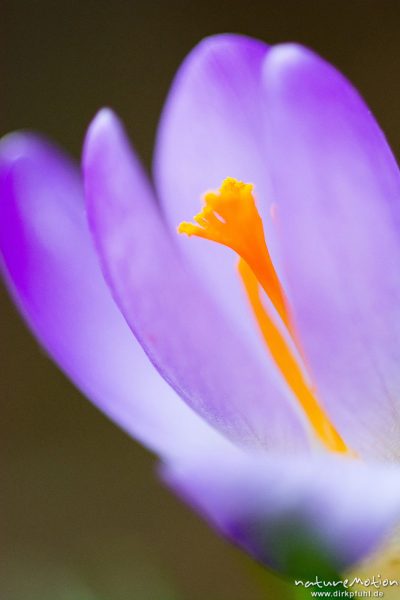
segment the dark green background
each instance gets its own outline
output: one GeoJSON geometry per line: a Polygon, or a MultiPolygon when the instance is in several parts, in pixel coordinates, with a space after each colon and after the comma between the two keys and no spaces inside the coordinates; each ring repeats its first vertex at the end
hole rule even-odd
{"type": "MultiPolygon", "coordinates": [[[[2,337],[1,386],[2,414],[2,517],[0,598],[7,600],[118,600],[127,599],[248,600],[288,598],[288,587],[275,578],[269,579],[266,592],[248,560],[221,540],[155,480],[153,459],[90,405],[49,361],[26,330],[11,305],[5,291],[1,290],[0,313],[2,337]]],[[[149,166],[157,120],[173,74],[186,53],[204,36],[228,30],[253,35],[271,43],[293,40],[310,45],[341,68],[361,90],[380,121],[396,152],[400,149],[400,99],[399,58],[400,2],[359,0],[237,1],[200,0],[155,2],[53,1],[2,2],[0,19],[2,79],[0,123],[1,133],[21,127],[42,130],[78,157],[85,128],[99,106],[111,105],[123,118],[138,150],[149,166]]]]}

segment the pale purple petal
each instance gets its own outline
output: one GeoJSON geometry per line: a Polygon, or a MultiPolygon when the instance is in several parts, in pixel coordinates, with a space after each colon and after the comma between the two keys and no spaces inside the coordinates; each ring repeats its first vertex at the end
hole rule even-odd
{"type": "Polygon", "coordinates": [[[266,160],[274,181],[277,232],[286,275],[287,290],[294,310],[296,322],[323,401],[348,442],[363,454],[399,456],[400,442],[400,181],[398,168],[386,141],[368,109],[352,86],[332,67],[306,49],[295,45],[281,45],[270,51],[264,67],[264,98],[268,109],[266,122],[269,152],[266,160]]]}
{"type": "Polygon", "coordinates": [[[114,291],[114,296],[132,329],[150,358],[165,378],[196,411],[230,437],[243,443],[287,449],[302,446],[305,442],[302,428],[284,393],[274,381],[274,370],[266,357],[260,366],[242,339],[196,282],[196,272],[187,268],[161,218],[159,210],[120,124],[111,111],[102,110],[91,126],[86,139],[84,155],[85,185],[89,217],[97,246],[102,259],[105,275],[114,291]]]}
{"type": "Polygon", "coordinates": [[[120,425],[146,445],[168,459],[216,443],[217,434],[191,410],[180,399],[158,374],[139,346],[115,304],[103,279],[86,222],[81,184],[78,171],[72,163],[56,149],[35,136],[26,134],[13,134],[4,139],[0,146],[0,243],[4,274],[12,294],[32,330],[42,344],[77,385],[105,412],[120,425]]]}
{"type": "Polygon", "coordinates": [[[163,470],[164,479],[185,501],[189,503],[223,535],[244,549],[261,562],[281,572],[295,576],[303,575],[313,579],[322,571],[339,572],[364,558],[391,534],[400,519],[400,469],[396,466],[363,463],[330,455],[307,457],[282,457],[271,455],[246,455],[236,448],[218,455],[212,451],[187,461],[183,458],[178,462],[165,466],[163,470]]]}
{"type": "MultiPolygon", "coordinates": [[[[218,188],[227,176],[255,184],[257,197],[262,198],[266,195],[267,185],[263,129],[262,65],[269,48],[264,43],[238,35],[219,35],[205,39],[190,53],[177,73],[164,109],[158,133],[155,154],[155,182],[167,221],[173,232],[179,222],[190,220],[200,209],[202,196],[207,190],[218,188]]],[[[249,337],[260,354],[265,353],[236,273],[236,258],[232,251],[204,240],[181,237],[180,246],[199,276],[207,285],[209,291],[244,334],[249,337]]]]}

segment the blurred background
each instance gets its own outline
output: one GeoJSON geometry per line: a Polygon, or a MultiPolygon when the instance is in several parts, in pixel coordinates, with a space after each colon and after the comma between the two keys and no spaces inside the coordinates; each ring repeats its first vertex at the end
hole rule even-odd
{"type": "MultiPolygon", "coordinates": [[[[290,599],[290,586],[273,575],[264,574],[243,555],[226,544],[155,479],[153,457],[100,414],[59,372],[31,338],[1,287],[0,292],[0,317],[2,337],[2,362],[0,383],[2,406],[1,525],[0,598],[7,600],[230,600],[290,599]]],[[[273,43],[296,40],[310,46],[337,65],[358,86],[382,125],[397,155],[400,149],[400,98],[399,53],[400,2],[387,0],[241,0],[130,0],[63,0],[3,0],[1,7],[1,63],[3,67],[0,133],[25,127],[43,131],[79,158],[85,128],[99,107],[109,105],[121,115],[145,163],[149,168],[158,117],[173,74],[188,51],[203,37],[218,32],[241,32],[273,43]]]]}

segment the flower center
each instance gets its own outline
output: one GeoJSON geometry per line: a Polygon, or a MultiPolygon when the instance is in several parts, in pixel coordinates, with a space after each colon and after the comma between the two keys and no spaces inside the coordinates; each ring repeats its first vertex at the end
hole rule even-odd
{"type": "Polygon", "coordinates": [[[267,247],[262,220],[257,209],[253,193],[253,185],[240,182],[232,178],[226,178],[218,192],[209,192],[204,195],[204,207],[193,219],[195,223],[184,222],[179,225],[178,232],[207,239],[224,245],[234,250],[239,256],[238,269],[252,309],[264,341],[276,365],[289,388],[297,400],[313,433],[326,449],[339,453],[351,453],[343,440],[319,402],[306,370],[304,356],[294,328],[290,308],[280,281],[274,267],[267,247]],[[264,305],[261,294],[263,289],[273,308],[264,305]],[[273,315],[275,310],[277,317],[273,315]]]}

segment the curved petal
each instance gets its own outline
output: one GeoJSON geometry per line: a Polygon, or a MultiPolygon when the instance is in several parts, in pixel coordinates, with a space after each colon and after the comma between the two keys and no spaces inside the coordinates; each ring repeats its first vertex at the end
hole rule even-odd
{"type": "Polygon", "coordinates": [[[187,461],[183,459],[176,463],[165,465],[162,472],[164,479],[184,500],[190,504],[224,536],[244,549],[261,562],[285,574],[315,580],[316,575],[337,574],[367,556],[392,533],[400,518],[400,471],[398,467],[365,463],[338,458],[333,455],[289,458],[245,454],[236,448],[215,456],[212,451],[187,461]]]}
{"type": "Polygon", "coordinates": [[[264,65],[264,98],[268,108],[266,124],[269,136],[268,164],[274,181],[277,233],[287,281],[287,288],[302,341],[312,367],[321,396],[346,440],[363,454],[399,455],[400,423],[400,186],[399,171],[386,141],[368,109],[352,86],[331,66],[308,50],[295,45],[283,45],[272,49],[264,65]]]}
{"type": "Polygon", "coordinates": [[[12,295],[32,330],[42,344],[77,385],[105,412],[120,425],[150,448],[169,459],[213,443],[217,434],[191,410],[180,399],[158,374],[139,346],[115,304],[103,279],[86,222],[80,178],[74,165],[56,149],[35,136],[26,134],[13,134],[3,139],[0,146],[0,244],[4,273],[12,295]]]}
{"type": "MultiPolygon", "coordinates": [[[[168,97],[159,127],[154,162],[156,187],[168,222],[174,232],[179,222],[188,220],[200,210],[202,194],[211,188],[218,188],[227,176],[255,184],[256,194],[262,199],[266,194],[267,183],[264,155],[262,79],[262,63],[269,49],[264,43],[238,35],[219,35],[205,39],[189,54],[177,74],[168,97]]],[[[245,335],[250,337],[259,354],[264,352],[234,266],[236,258],[230,250],[216,244],[210,244],[204,240],[180,238],[178,242],[181,249],[207,286],[209,292],[245,335]]]]}
{"type": "Polygon", "coordinates": [[[202,290],[178,253],[165,227],[154,199],[118,120],[109,110],[102,110],[92,124],[86,139],[84,154],[85,185],[89,219],[106,275],[120,308],[141,344],[163,376],[194,409],[230,437],[243,443],[277,446],[284,449],[304,444],[304,435],[296,416],[280,390],[273,381],[274,371],[267,363],[260,367],[245,344],[202,290]]]}

